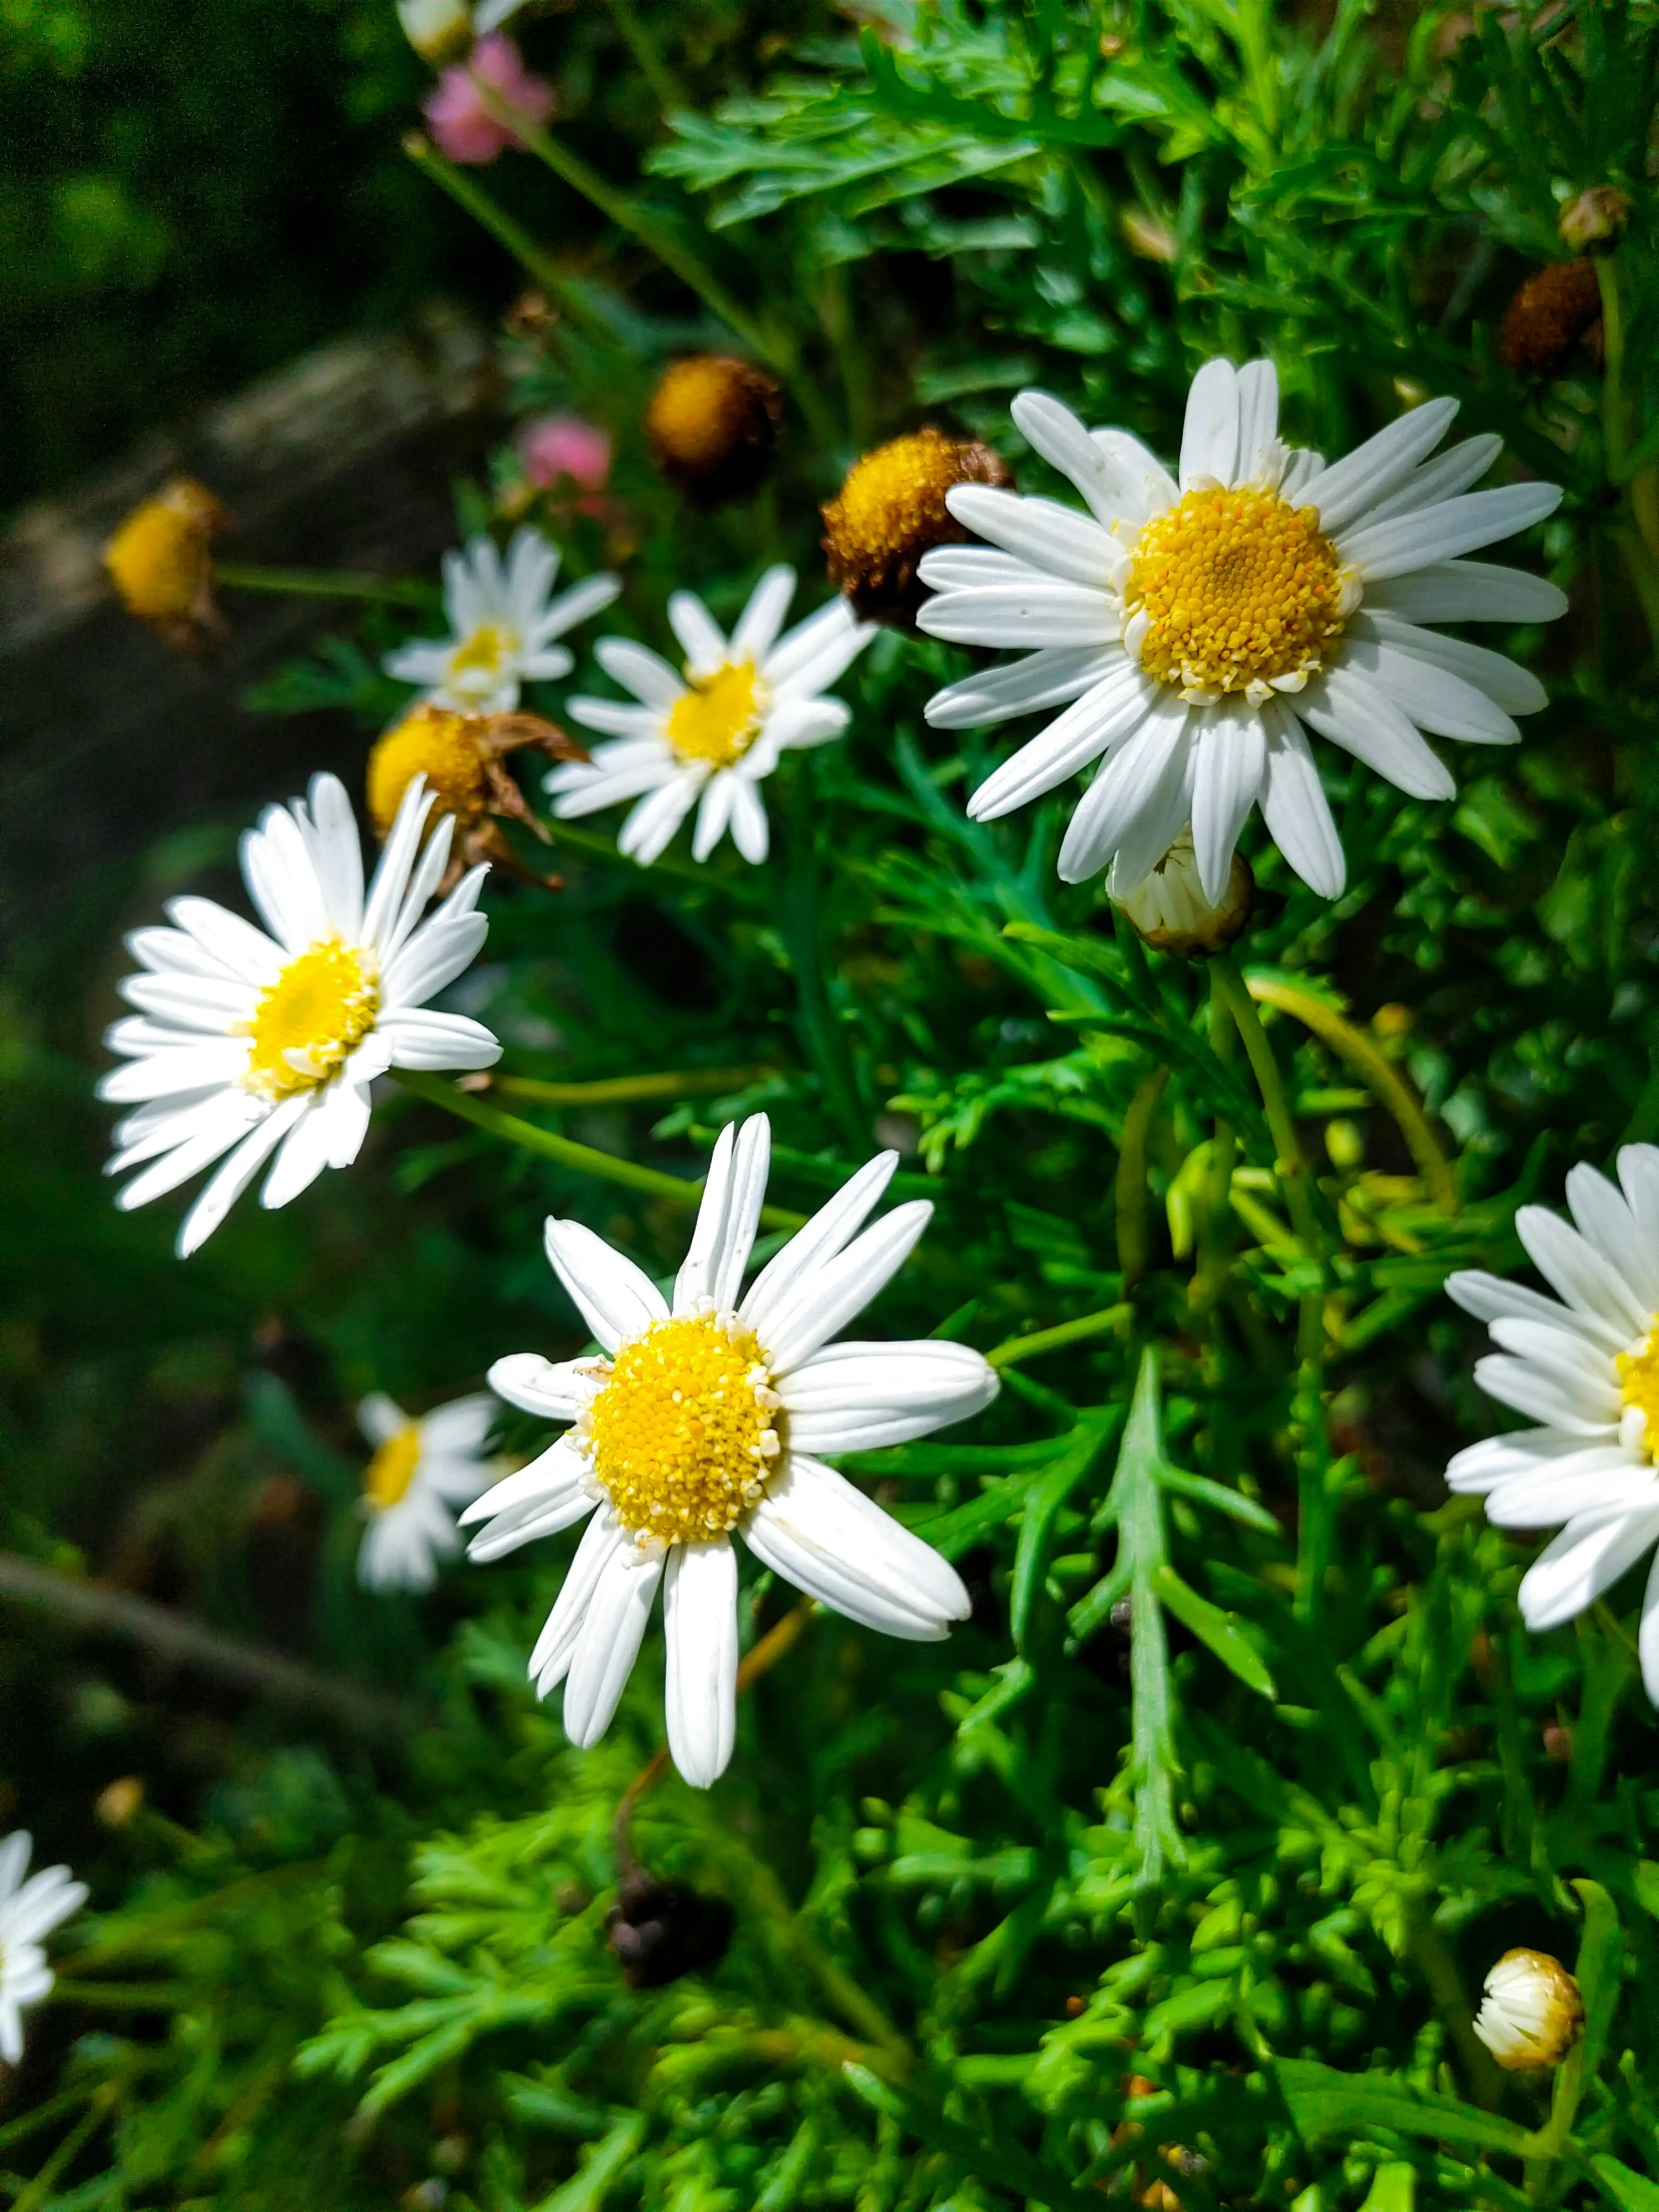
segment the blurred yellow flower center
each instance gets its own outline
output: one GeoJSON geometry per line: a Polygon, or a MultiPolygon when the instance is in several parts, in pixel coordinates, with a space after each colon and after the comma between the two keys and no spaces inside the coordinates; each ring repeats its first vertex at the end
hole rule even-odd
{"type": "Polygon", "coordinates": [[[1617,1356],[1616,1365],[1625,1409],[1639,1411],[1646,1419],[1640,1447],[1651,1462],[1659,1463],[1659,1326],[1655,1326],[1638,1353],[1617,1356]]]}
{"type": "Polygon", "coordinates": [[[970,449],[931,426],[893,440],[861,457],[847,474],[838,497],[824,510],[832,552],[849,564],[867,566],[908,548],[916,538],[927,544],[950,525],[944,495],[963,478],[962,455],[970,449]]]}
{"type": "Polygon", "coordinates": [[[420,1435],[418,1425],[410,1422],[377,1448],[370,1461],[364,1479],[365,1498],[373,1511],[382,1511],[398,1503],[407,1492],[416,1470],[420,1452],[420,1435]]]}
{"type": "Polygon", "coordinates": [[[213,495],[191,478],[177,478],[154,498],[144,502],[127,517],[105,550],[105,565],[129,612],[152,621],[187,618],[198,610],[210,576],[210,535],[223,513],[213,495]]]}
{"type": "Polygon", "coordinates": [[[618,1351],[608,1381],[589,1406],[587,1420],[595,1473],[625,1528],[667,1544],[710,1540],[730,1530],[763,1493],[767,1469],[779,1446],[768,1403],[775,1404],[757,1338],[748,1330],[727,1328],[712,1315],[660,1320],[618,1351]]]}
{"type": "Polygon", "coordinates": [[[482,624],[457,646],[449,661],[450,681],[467,678],[496,678],[506,663],[518,654],[520,643],[517,634],[504,624],[482,624]]]}
{"type": "Polygon", "coordinates": [[[721,356],[700,355],[673,363],[660,380],[649,405],[648,432],[679,458],[706,462],[720,459],[728,449],[747,395],[746,364],[721,356]]]}
{"type": "Polygon", "coordinates": [[[707,764],[718,769],[732,766],[750,749],[761,730],[764,708],[764,688],[752,662],[726,663],[709,676],[689,679],[691,687],[670,712],[665,730],[670,745],[683,762],[707,764]]]}
{"type": "Polygon", "coordinates": [[[481,720],[422,704],[380,737],[371,752],[367,773],[367,802],[375,830],[382,838],[388,833],[408,785],[415,776],[423,773],[437,800],[432,820],[449,813],[463,823],[486,810],[487,786],[477,733],[484,725],[481,720]]]}
{"type": "Polygon", "coordinates": [[[379,992],[368,956],[361,950],[331,939],[314,945],[290,960],[262,994],[250,1029],[253,1050],[243,1080],[246,1087],[272,1100],[323,1084],[338,1072],[351,1050],[372,1027],[379,1007],[379,992]]]}
{"type": "Polygon", "coordinates": [[[1343,582],[1335,549],[1321,533],[1316,507],[1294,508],[1272,490],[1210,487],[1192,490],[1140,531],[1131,558],[1124,607],[1149,619],[1138,657],[1149,674],[1183,692],[1214,696],[1265,689],[1281,679],[1315,674],[1344,627],[1343,582]]]}

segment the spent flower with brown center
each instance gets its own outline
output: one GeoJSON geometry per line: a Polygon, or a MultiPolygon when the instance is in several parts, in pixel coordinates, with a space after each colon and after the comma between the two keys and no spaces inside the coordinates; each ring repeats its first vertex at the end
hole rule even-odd
{"type": "Polygon", "coordinates": [[[645,428],[657,469],[673,487],[699,506],[713,507],[748,497],[762,481],[776,446],[783,415],[783,392],[776,379],[746,360],[727,355],[697,354],[674,361],[661,376],[646,409],[645,428]]]}
{"type": "Polygon", "coordinates": [[[1578,1983],[1562,1964],[1550,1954],[1523,1947],[1506,1951],[1487,1975],[1474,2031],[1503,2069],[1517,2071],[1534,2071],[1558,2065],[1583,2031],[1584,2009],[1578,1983]]]}
{"type": "Polygon", "coordinates": [[[207,487],[189,475],[177,475],[125,518],[105,549],[104,564],[128,612],[150,624],[172,647],[193,652],[227,628],[213,597],[212,538],[230,524],[230,513],[207,487]]]}
{"type": "Polygon", "coordinates": [[[1544,267],[1525,280],[1510,300],[1499,331],[1498,350],[1503,363],[1515,373],[1549,376],[1559,372],[1576,344],[1588,337],[1601,316],[1600,288],[1594,265],[1585,259],[1544,267]]]}
{"type": "Polygon", "coordinates": [[[926,593],[917,573],[922,556],[936,547],[965,543],[971,534],[948,511],[946,496],[953,487],[967,483],[1010,488],[1013,475],[999,455],[979,441],[956,439],[930,425],[890,441],[862,456],[849,471],[837,497],[823,507],[829,574],[861,619],[909,629],[926,593]]]}
{"type": "Polygon", "coordinates": [[[436,815],[454,817],[455,836],[451,859],[439,890],[443,892],[480,860],[496,863],[519,875],[557,888],[558,876],[530,877],[499,827],[501,819],[519,822],[544,843],[550,833],[529,808],[514,777],[503,764],[508,753],[531,747],[555,761],[587,761],[587,751],[555,723],[528,713],[466,715],[422,702],[383,733],[372,748],[367,770],[367,806],[376,834],[383,840],[396,819],[405,792],[418,775],[437,796],[436,815]]]}

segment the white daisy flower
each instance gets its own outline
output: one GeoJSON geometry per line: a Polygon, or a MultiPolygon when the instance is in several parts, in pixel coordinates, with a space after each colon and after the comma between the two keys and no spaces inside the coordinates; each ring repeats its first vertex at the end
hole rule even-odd
{"type": "Polygon", "coordinates": [[[358,1552],[357,1577],[368,1589],[424,1591],[435,1582],[439,1561],[460,1551],[460,1539],[451,1508],[471,1502],[491,1479],[495,1467],[482,1448],[497,1412],[496,1400],[486,1391],[464,1396],[415,1420],[382,1392],[364,1397],[358,1408],[359,1426],[374,1451],[364,1476],[363,1504],[369,1520],[358,1552]]]}
{"type": "Polygon", "coordinates": [[[594,749],[591,762],[561,764],[544,779],[559,818],[572,820],[626,800],[638,800],[618,836],[619,849],[646,866],[661,855],[695,803],[699,807],[692,854],[706,860],[728,829],[740,854],[753,863],[767,858],[770,829],[758,787],[776,769],[781,752],[824,744],[846,728],[850,712],[842,702],[821,695],[842,675],[876,629],[858,622],[840,595],[780,636],[796,587],[796,571],[780,565],[764,573],[729,640],[694,593],[678,592],[668,601],[668,618],[686,658],[683,676],[645,647],[620,639],[602,639],[595,651],[601,667],[640,704],[576,697],[567,702],[571,719],[614,740],[594,749]]]}
{"type": "Polygon", "coordinates": [[[592,1515],[529,1666],[540,1696],[565,1681],[564,1722],[572,1741],[585,1749],[606,1731],[636,1656],[659,1581],[665,1587],[668,1747],[682,1775],[699,1788],[713,1784],[733,1756],[738,1655],[736,1531],[766,1567],[856,1622],[905,1639],[938,1640],[971,1609],[955,1569],[818,1456],[898,1443],[978,1411],[997,1393],[997,1377],[978,1352],[944,1341],[830,1344],[831,1336],[885,1286],[918,1241],[932,1209],[909,1202],[857,1235],[898,1160],[890,1151],[868,1162],[763,1269],[745,1296],[741,1289],[765,1193],[771,1140],[767,1118],[758,1115],[717,1142],[689,1252],[668,1301],[640,1269],[577,1222],[547,1221],[550,1263],[602,1347],[600,1355],[556,1365],[533,1354],[507,1357],[490,1370],[491,1386],[518,1407],[574,1425],[535,1461],[494,1487],[461,1514],[462,1523],[487,1522],[468,1555],[486,1561],[592,1515]]]}
{"type": "Polygon", "coordinates": [[[1000,818],[1106,755],[1069,825],[1058,861],[1061,877],[1080,882],[1110,862],[1114,898],[1136,886],[1190,822],[1206,898],[1220,898],[1239,833],[1256,803],[1290,865],[1317,891],[1335,897],[1346,883],[1345,857],[1307,738],[1310,731],[1333,741],[1414,798],[1449,798],[1456,787],[1421,732],[1487,745],[1517,741],[1513,716],[1542,708],[1546,694],[1533,676],[1494,652],[1436,635],[1424,622],[1548,620],[1565,610],[1565,596],[1544,579],[1460,557],[1547,517],[1561,498],[1559,487],[1529,482],[1469,493],[1500,452],[1497,436],[1479,435],[1430,460],[1457,408],[1435,399],[1410,410],[1338,463],[1279,443],[1277,378],[1271,362],[1212,360],[1197,373],[1188,398],[1178,482],[1136,438],[1115,428],[1090,431],[1055,398],[1030,390],[1013,401],[1013,417],[1031,446],[1077,486],[1089,510],[968,484],[948,492],[949,512],[990,544],[931,551],[919,571],[936,594],[917,616],[922,631],[958,643],[1034,650],[937,693],[925,712],[938,728],[973,728],[1063,705],[1067,709],[980,786],[967,805],[974,820],[1000,818]]]}
{"type": "Polygon", "coordinates": [[[42,1939],[86,1903],[89,1893],[85,1885],[71,1879],[67,1867],[55,1866],[24,1880],[33,1846],[29,1834],[19,1830],[0,1843],[0,2059],[14,2066],[20,2062],[23,2049],[22,2010],[48,1994],[53,1982],[42,1939]]]}
{"type": "Polygon", "coordinates": [[[444,817],[420,849],[432,797],[416,777],[405,794],[365,898],[357,824],[339,780],[319,774],[305,800],[268,809],[242,842],[243,875],[266,931],[204,897],[182,896],[167,904],[173,927],[141,927],[126,942],[144,972],[124,979],[120,993],[140,1011],[109,1028],[105,1042],[128,1061],[100,1082],[99,1095],[134,1109],[117,1125],[111,1175],[147,1164],[118,1194],[117,1205],[128,1211],[170,1192],[214,1161],[223,1161],[184,1219],[177,1244],[182,1258],[200,1247],[274,1152],[276,1156],[261,1196],[266,1208],[280,1207],[306,1189],[323,1167],[351,1164],[367,1131],[371,1081],[390,1067],[432,1070],[484,1068],[501,1055],[495,1036],[477,1021],[425,1005],[473,960],[485,939],[488,921],[474,909],[488,867],[476,866],[424,922],[420,918],[447,864],[453,818],[444,817]]]}
{"type": "Polygon", "coordinates": [[[482,533],[472,538],[464,552],[451,551],[443,557],[445,608],[453,635],[443,640],[411,640],[384,658],[383,668],[394,679],[421,687],[429,702],[454,712],[482,715],[509,712],[517,706],[523,679],[561,679],[575,665],[569,650],[553,641],[613,602],[621,591],[621,579],[610,573],[595,575],[556,597],[550,597],[561,555],[538,530],[524,525],[513,535],[504,562],[492,540],[482,533]]]}
{"type": "MultiPolygon", "coordinates": [[[[1453,1274],[1445,1287],[1459,1306],[1486,1323],[1498,1351],[1479,1360],[1474,1377],[1486,1393],[1543,1425],[1487,1439],[1456,1454],[1446,1472],[1453,1490],[1485,1494],[1487,1517],[1498,1526],[1532,1530],[1564,1524],[1527,1572],[1518,1591],[1522,1617],[1534,1632],[1558,1627],[1583,1611],[1659,1541],[1659,1146],[1633,1145],[1618,1153],[1619,1188],[1586,1164],[1572,1169],[1565,1190],[1576,1229],[1542,1206],[1521,1207],[1514,1224],[1525,1251],[1558,1296],[1554,1299],[1478,1271],[1453,1274]]],[[[1649,1697],[1659,1705],[1659,1567],[1657,1561],[1647,1584],[1639,1635],[1641,1666],[1649,1697]]]]}

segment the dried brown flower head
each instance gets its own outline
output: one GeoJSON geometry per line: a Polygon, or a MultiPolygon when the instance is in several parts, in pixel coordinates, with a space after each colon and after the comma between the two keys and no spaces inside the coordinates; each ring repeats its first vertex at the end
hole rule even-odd
{"type": "Polygon", "coordinates": [[[924,554],[937,546],[966,542],[972,534],[949,514],[945,496],[954,485],[972,483],[1006,488],[1013,482],[1009,468],[995,452],[981,442],[955,439],[932,426],[884,443],[859,459],[848,472],[838,496],[823,508],[829,574],[861,619],[909,628],[925,594],[916,572],[924,554]]]}
{"type": "MultiPolygon", "coordinates": [[[[586,751],[554,723],[526,712],[471,717],[422,703],[382,734],[371,751],[366,777],[368,810],[376,834],[383,838],[390,830],[406,788],[416,775],[423,775],[436,797],[433,820],[446,813],[455,818],[456,831],[450,862],[439,889],[445,891],[470,867],[485,860],[527,876],[498,825],[501,818],[518,821],[545,843],[549,833],[527,805],[515,779],[502,764],[507,754],[531,746],[555,761],[586,760],[586,751]]],[[[556,887],[557,876],[532,878],[556,887]]]]}
{"type": "Polygon", "coordinates": [[[1575,346],[1599,320],[1601,312],[1600,288],[1594,265],[1586,259],[1545,267],[1526,279],[1508,304],[1500,330],[1497,349],[1504,364],[1517,373],[1549,376],[1558,372],[1575,346]]]}
{"type": "Polygon", "coordinates": [[[209,489],[191,476],[178,475],[126,517],[105,549],[104,564],[128,612],[152,625],[171,646],[193,652],[227,627],[213,599],[211,540],[231,522],[229,512],[209,489]]]}
{"type": "Polygon", "coordinates": [[[749,496],[761,482],[775,449],[784,411],[779,382],[746,359],[704,353],[674,361],[659,380],[646,410],[645,427],[656,465],[668,482],[697,504],[712,507],[749,496]]]}

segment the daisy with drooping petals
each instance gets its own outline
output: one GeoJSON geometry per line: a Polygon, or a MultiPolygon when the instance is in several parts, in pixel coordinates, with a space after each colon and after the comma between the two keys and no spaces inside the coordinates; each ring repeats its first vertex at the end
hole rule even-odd
{"type": "Polygon", "coordinates": [[[384,658],[385,672],[396,680],[420,686],[430,703],[458,713],[488,714],[509,712],[517,706],[522,680],[563,678],[575,666],[570,652],[555,640],[617,599],[621,579],[607,573],[593,576],[556,597],[551,596],[561,555],[538,530],[525,525],[513,535],[504,562],[491,538],[475,535],[464,552],[450,551],[443,559],[445,610],[453,633],[447,640],[411,640],[384,658]]]}
{"type": "Polygon", "coordinates": [[[184,1219],[177,1244],[181,1258],[200,1247],[274,1152],[261,1203],[278,1208],[302,1192],[323,1169],[353,1162],[368,1125],[371,1080],[389,1068],[474,1070],[494,1064],[501,1046],[481,1023],[425,1004],[474,960],[489,926],[475,908],[487,867],[475,867],[431,915],[420,918],[447,864],[453,821],[446,816],[420,848],[432,798],[419,777],[407,789],[366,896],[357,825],[339,780],[319,774],[305,800],[268,809],[242,842],[243,875],[265,931],[202,896],[176,897],[166,908],[174,927],[139,928],[126,941],[144,972],[124,979],[120,992],[139,1012],[112,1025],[105,1042],[127,1060],[99,1083],[99,1096],[134,1108],[117,1126],[109,1174],[142,1168],[116,1197],[126,1211],[163,1196],[215,1161],[222,1162],[184,1219]]]}
{"type": "Polygon", "coordinates": [[[370,1589],[424,1591],[435,1582],[439,1561],[460,1551],[460,1540],[452,1508],[471,1502],[492,1478],[492,1464],[482,1449],[498,1409],[489,1393],[473,1393],[413,1420],[388,1395],[376,1392],[363,1399],[358,1408],[359,1426],[374,1450],[364,1477],[363,1505],[369,1518],[356,1561],[359,1580],[370,1589]]]}
{"type": "Polygon", "coordinates": [[[1337,896],[1347,880],[1344,854],[1309,744],[1309,732],[1331,740],[1414,798],[1450,798],[1456,786],[1422,732],[1487,745],[1516,741],[1514,717],[1546,703],[1537,679],[1497,653],[1435,634],[1426,622],[1551,620],[1566,600],[1547,580],[1461,557],[1544,518],[1558,505],[1560,488],[1532,482],[1468,491],[1499,455],[1499,438],[1478,435],[1430,459],[1457,409],[1450,399],[1423,402],[1335,464],[1279,442],[1277,378],[1271,362],[1213,359],[1198,372],[1188,397],[1178,481],[1127,431],[1089,430],[1055,398],[1030,390],[1014,400],[1013,417],[1030,444],[1077,487],[1090,511],[983,487],[955,487],[946,504],[989,545],[929,552],[919,573],[936,594],[917,616],[923,632],[958,643],[1034,650],[937,693],[925,712],[938,728],[973,728],[1063,705],[1066,710],[984,782],[967,803],[974,820],[999,818],[1106,756],[1070,822],[1058,858],[1061,877],[1079,882],[1110,863],[1112,897],[1133,890],[1190,823],[1205,897],[1220,897],[1240,831],[1257,803],[1289,865],[1322,895],[1337,896]]]}
{"type": "Polygon", "coordinates": [[[22,2010],[48,1994],[54,1980],[41,1939],[85,1904],[89,1893],[85,1885],[71,1879],[66,1866],[43,1869],[25,1882],[32,1846],[30,1835],[19,1830],[0,1843],[0,2059],[13,2066],[20,2062],[23,2049],[22,2010]]]}
{"type": "Polygon", "coordinates": [[[532,1354],[504,1358],[490,1372],[491,1386],[522,1409],[574,1424],[547,1451],[471,1504],[461,1522],[487,1522],[468,1555],[485,1561],[592,1516],[529,1665],[540,1696],[565,1681],[564,1726],[583,1749],[605,1733],[636,1657],[659,1582],[665,1588],[668,1746],[683,1777],[706,1788],[727,1768],[734,1745],[738,1648],[736,1532],[767,1568],[854,1621],[905,1639],[938,1640],[970,1607],[955,1569],[818,1456],[897,1443],[975,1413],[995,1396],[998,1378],[978,1352],[944,1341],[830,1344],[833,1334],[888,1283],[925,1229],[931,1205],[909,1202],[858,1234],[897,1162],[890,1151],[869,1162],[741,1290],[765,1194],[771,1144],[767,1119],[758,1115],[717,1142],[689,1252],[668,1301],[635,1265],[576,1222],[548,1220],[549,1261],[601,1346],[600,1355],[556,1365],[532,1354]]]}
{"type": "MultiPolygon", "coordinates": [[[[1523,1619],[1534,1632],[1556,1627],[1580,1614],[1659,1541],[1659,1147],[1633,1144],[1618,1153],[1618,1188],[1587,1164],[1572,1169],[1565,1189],[1575,1228],[1542,1206],[1521,1207],[1514,1222],[1522,1244],[1556,1299],[1477,1271],[1454,1274],[1445,1286],[1456,1303],[1487,1324],[1498,1351],[1479,1360],[1474,1378],[1486,1393],[1543,1425],[1489,1438],[1454,1455],[1446,1472],[1453,1490],[1484,1494],[1488,1519],[1500,1526],[1530,1530],[1564,1524],[1523,1577],[1518,1596],[1523,1619]]],[[[1659,1565],[1657,1559],[1648,1581],[1638,1638],[1644,1684],[1659,1705],[1659,1565]]]]}
{"type": "Polygon", "coordinates": [[[752,863],[767,858],[770,829],[758,787],[773,772],[783,751],[820,745],[841,733],[850,716],[844,703],[821,695],[843,674],[875,630],[858,622],[839,595],[787,633],[780,635],[797,583],[794,569],[778,565],[762,577],[729,640],[716,625],[701,599],[687,591],[672,595],[667,615],[686,658],[683,676],[650,650],[622,639],[602,639],[595,653],[607,675],[633,693],[638,705],[581,697],[568,701],[570,718],[614,740],[595,749],[590,763],[560,765],[544,779],[559,818],[573,819],[626,800],[638,800],[618,836],[619,849],[646,866],[660,856],[695,804],[698,812],[692,854],[705,860],[728,830],[739,852],[752,863]]]}

